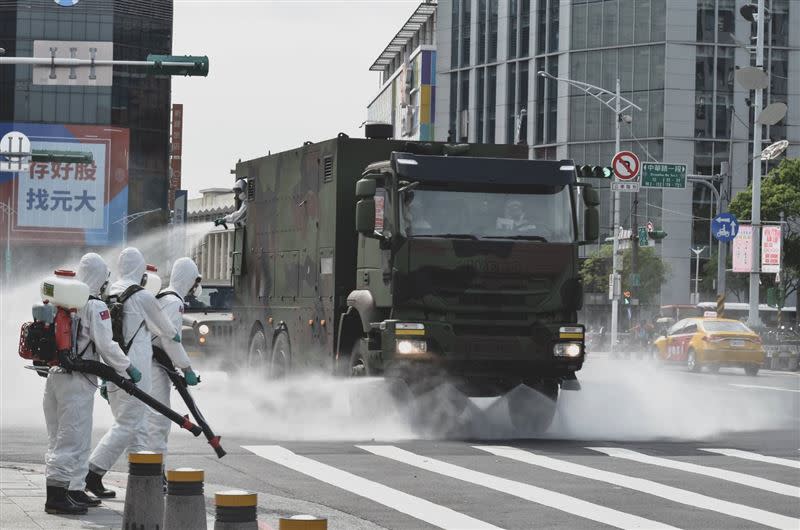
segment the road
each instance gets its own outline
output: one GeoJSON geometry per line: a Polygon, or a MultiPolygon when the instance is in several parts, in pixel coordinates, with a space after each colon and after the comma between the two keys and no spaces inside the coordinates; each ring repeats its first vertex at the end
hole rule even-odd
{"type": "MultiPolygon", "coordinates": [[[[207,483],[258,491],[262,515],[305,513],[329,517],[332,528],[380,528],[403,529],[438,528],[595,528],[605,526],[625,528],[800,528],[800,374],[764,371],[756,378],[732,369],[716,374],[691,374],[680,368],[659,368],[648,362],[614,361],[598,354],[589,359],[582,374],[583,391],[563,394],[558,415],[550,433],[539,438],[512,431],[503,412],[503,401],[478,400],[456,427],[416,433],[401,421],[384,423],[378,410],[363,418],[361,408],[342,409],[342,393],[364,397],[364,392],[325,378],[288,382],[282,390],[247,378],[226,380],[219,372],[207,371],[195,395],[222,436],[229,455],[219,461],[202,441],[173,430],[169,467],[189,466],[205,469],[207,483]]],[[[41,464],[45,441],[41,426],[17,426],[3,428],[2,461],[41,464]]],[[[98,399],[99,425],[105,421],[98,399]]]]}

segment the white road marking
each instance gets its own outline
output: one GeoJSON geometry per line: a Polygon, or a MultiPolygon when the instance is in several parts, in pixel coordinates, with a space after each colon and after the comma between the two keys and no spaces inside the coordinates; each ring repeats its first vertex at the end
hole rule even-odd
{"type": "Polygon", "coordinates": [[[745,388],[761,389],[770,390],[790,392],[800,393],[800,389],[790,389],[771,386],[754,385],[740,384],[729,383],[730,386],[745,388]]]}
{"type": "Polygon", "coordinates": [[[783,495],[800,498],[800,487],[790,485],[746,474],[664,458],[647,455],[642,453],[622,448],[604,447],[588,447],[587,449],[607,454],[609,456],[678,470],[719,479],[783,495]]]}
{"type": "Polygon", "coordinates": [[[765,525],[774,528],[796,529],[800,527],[800,519],[789,517],[744,505],[718,499],[693,492],[669,486],[652,481],[597,469],[563,460],[556,459],[505,446],[474,446],[479,449],[500,456],[537,466],[590,479],[604,482],[631,489],[695,507],[713,511],[765,525]]]}
{"type": "Polygon", "coordinates": [[[800,461],[764,455],[758,453],[734,449],[716,448],[702,448],[701,450],[726,456],[750,460],[756,461],[800,469],[800,461]]]}
{"type": "Polygon", "coordinates": [[[585,501],[563,494],[524,483],[476,471],[435,459],[421,456],[393,446],[371,446],[359,445],[358,447],[371,453],[428,471],[511,495],[587,519],[619,528],[675,528],[658,522],[585,501]]]}
{"type": "Polygon", "coordinates": [[[368,499],[440,528],[458,530],[462,529],[503,530],[498,527],[442,506],[364,478],[294,453],[280,446],[269,445],[243,446],[243,448],[261,457],[326,483],[368,499]]]}

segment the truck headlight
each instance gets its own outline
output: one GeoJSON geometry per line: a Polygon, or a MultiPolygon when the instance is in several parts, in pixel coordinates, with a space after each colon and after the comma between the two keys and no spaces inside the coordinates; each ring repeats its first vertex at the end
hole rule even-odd
{"type": "Polygon", "coordinates": [[[207,335],[210,331],[209,325],[203,324],[198,327],[198,332],[202,335],[207,335]]]}
{"type": "Polygon", "coordinates": [[[580,356],[582,348],[580,343],[568,342],[562,343],[555,343],[553,350],[554,356],[559,357],[568,357],[572,358],[580,356]]]}
{"type": "Polygon", "coordinates": [[[396,353],[404,355],[417,354],[427,353],[427,345],[426,341],[422,340],[400,339],[396,339],[396,353]]]}

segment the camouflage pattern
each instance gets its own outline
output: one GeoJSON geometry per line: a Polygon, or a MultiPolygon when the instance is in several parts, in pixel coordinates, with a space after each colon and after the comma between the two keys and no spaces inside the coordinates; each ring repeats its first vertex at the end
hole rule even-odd
{"type": "MultiPolygon", "coordinates": [[[[432,352],[411,362],[444,367],[456,373],[523,370],[531,377],[556,377],[578,370],[583,359],[557,362],[552,358],[552,342],[558,338],[558,326],[574,324],[581,294],[577,278],[577,244],[421,239],[408,241],[394,250],[355,233],[355,185],[370,164],[390,159],[392,151],[405,151],[407,141],[354,139],[341,135],[337,138],[237,164],[237,178],[249,177],[254,194],[244,229],[238,229],[234,259],[235,321],[238,336],[247,341],[260,329],[267,338],[267,349],[282,330],[290,338],[292,370],[319,366],[348,372],[350,351],[360,348],[369,365],[368,373],[379,374],[392,367],[395,359],[394,321],[424,322],[432,352]],[[347,298],[354,290],[368,292],[375,304],[368,317],[348,308],[347,298]]],[[[468,156],[503,158],[527,158],[527,146],[471,145],[468,156]]],[[[428,144],[439,150],[443,144],[428,144]]]]}

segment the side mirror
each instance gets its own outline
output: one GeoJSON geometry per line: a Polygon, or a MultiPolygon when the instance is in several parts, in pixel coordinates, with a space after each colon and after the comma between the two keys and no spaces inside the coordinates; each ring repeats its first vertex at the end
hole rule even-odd
{"type": "MultiPolygon", "coordinates": [[[[356,205],[356,231],[366,237],[375,238],[375,228],[376,206],[374,197],[366,197],[360,199],[356,205]]],[[[363,179],[359,184],[364,181],[363,179]]],[[[374,180],[373,183],[374,188],[374,180]]]]}
{"type": "Polygon", "coordinates": [[[597,208],[592,206],[585,209],[584,218],[584,242],[596,242],[599,236],[599,212],[597,208]]]}
{"type": "Polygon", "coordinates": [[[356,186],[356,194],[357,198],[361,199],[366,198],[371,198],[375,196],[377,186],[375,179],[369,178],[365,178],[357,181],[356,186]]]}
{"type": "Polygon", "coordinates": [[[596,207],[600,205],[600,201],[598,192],[590,185],[585,185],[582,192],[583,201],[586,207],[596,207]]]}

